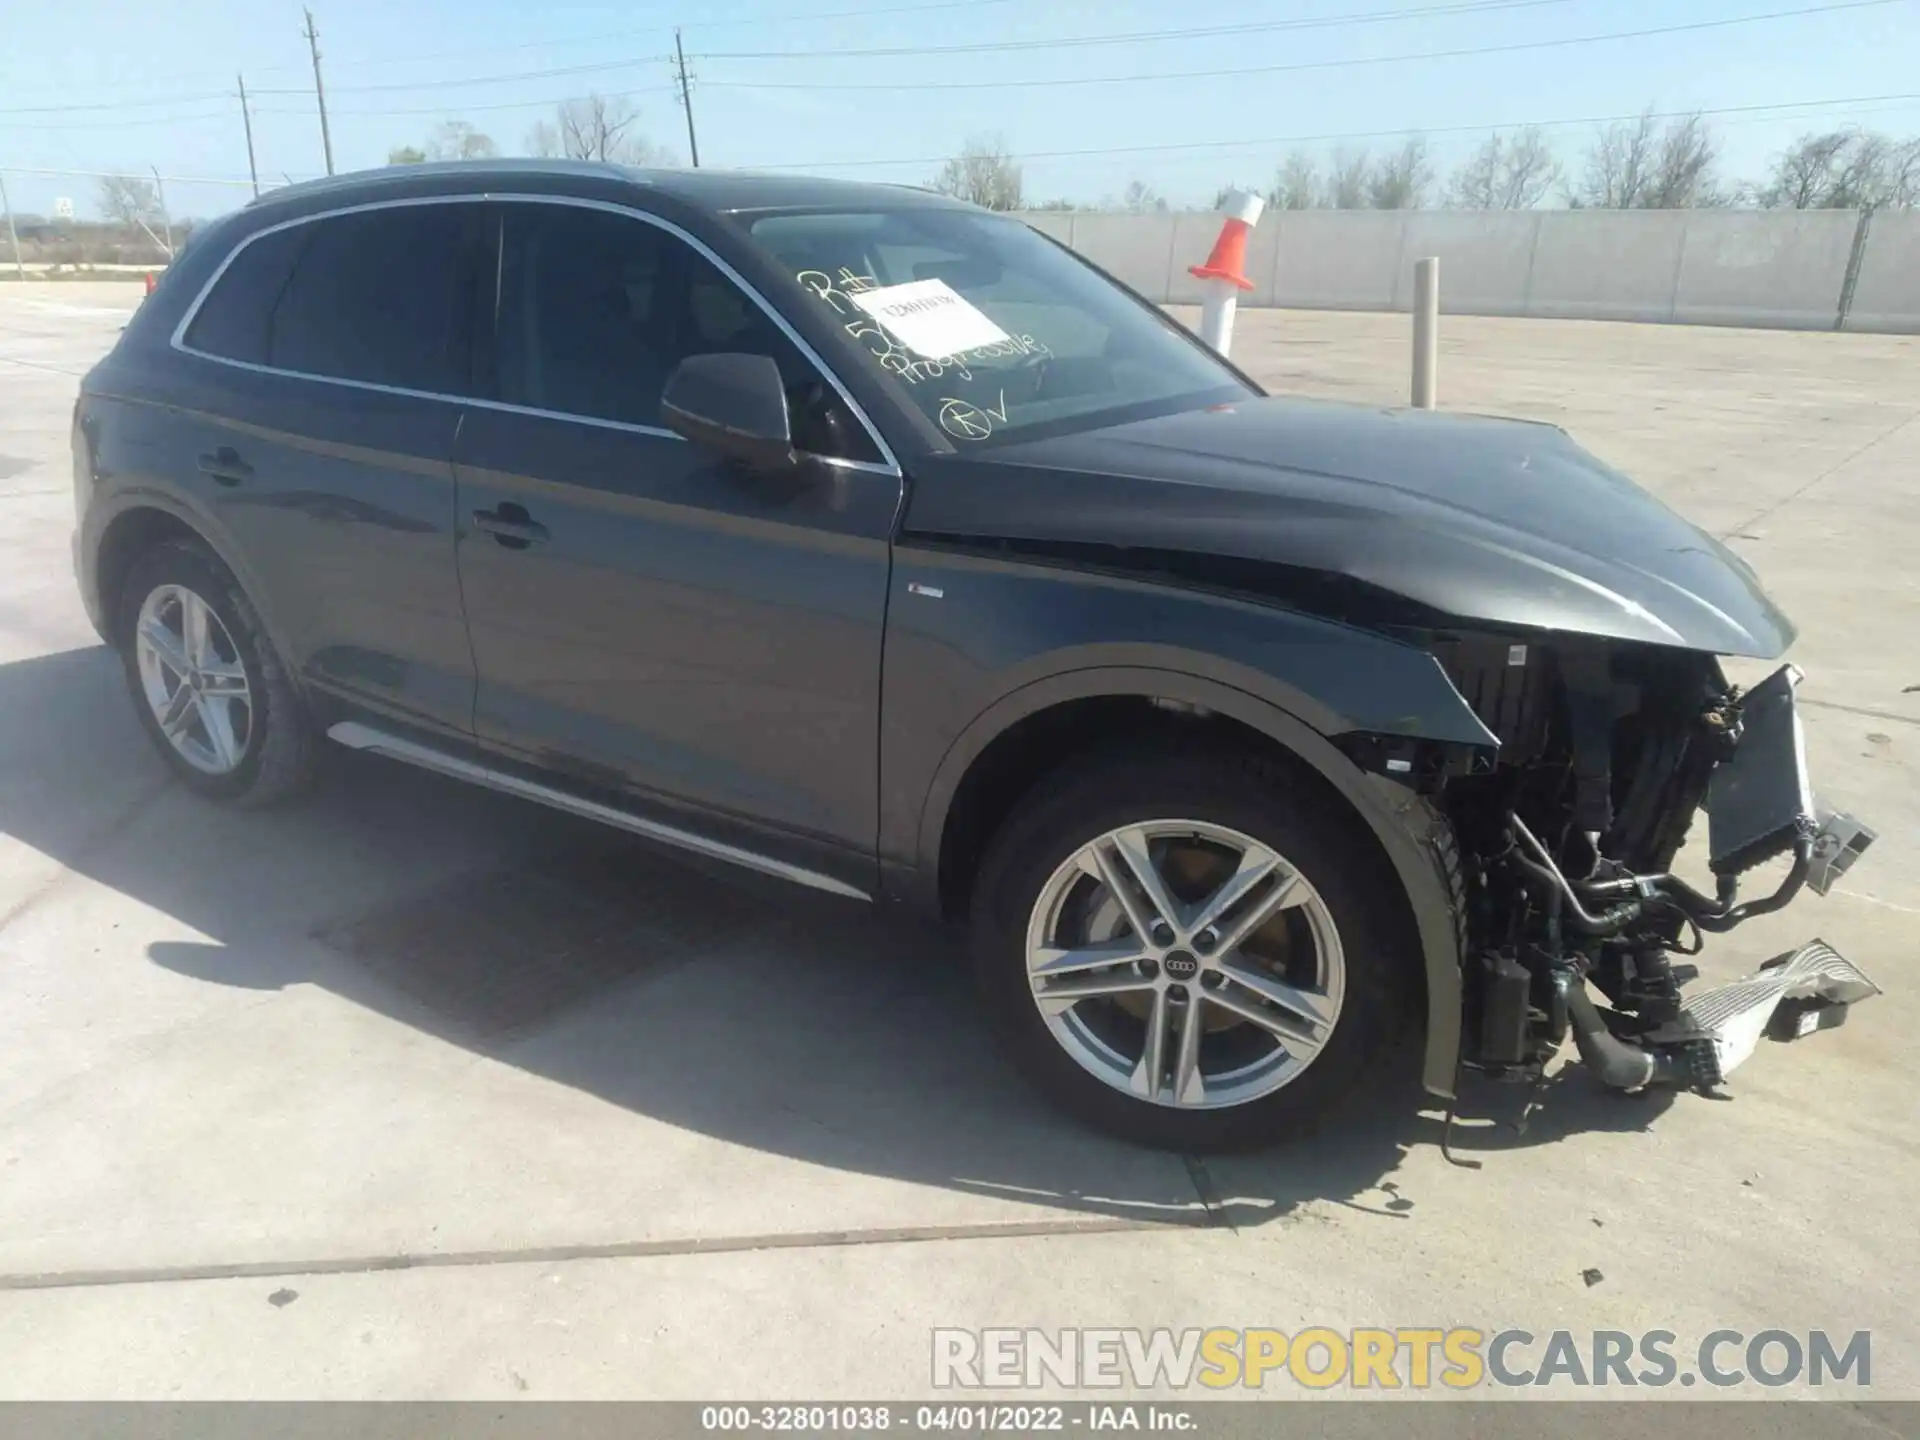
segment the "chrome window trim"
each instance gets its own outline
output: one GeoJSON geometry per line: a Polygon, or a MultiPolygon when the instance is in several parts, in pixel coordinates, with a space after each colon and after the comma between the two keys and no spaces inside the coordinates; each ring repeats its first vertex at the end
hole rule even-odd
{"type": "Polygon", "coordinates": [[[764,295],[703,241],[671,221],[636,207],[576,196],[478,192],[465,194],[405,197],[341,206],[300,216],[258,229],[232,248],[198,292],[169,337],[170,348],[196,358],[253,372],[405,397],[440,401],[496,411],[584,424],[686,443],[683,437],[670,429],[509,403],[491,399],[425,391],[339,377],[317,375],[212,354],[187,345],[185,337],[207,299],[239,255],[255,241],[287,229],[345,215],[424,205],[502,203],[560,205],[626,216],[671,234],[712,264],[762,310],[829,383],[872,440],[883,460],[876,462],[821,456],[811,457],[833,467],[902,478],[903,468],[879,429],[829,365],[764,295]]]}

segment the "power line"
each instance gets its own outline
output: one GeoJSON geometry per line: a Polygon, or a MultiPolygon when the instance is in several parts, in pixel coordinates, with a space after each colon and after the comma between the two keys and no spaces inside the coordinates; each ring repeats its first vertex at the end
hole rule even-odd
{"type": "MultiPolygon", "coordinates": [[[[1405,139],[1410,133],[1424,136],[1554,128],[1632,122],[1642,118],[1677,119],[1691,116],[1714,117],[1764,112],[1812,110],[1872,105],[1890,102],[1920,102],[1920,92],[1758,105],[1701,108],[1663,112],[1650,111],[1622,114],[1480,124],[1301,134],[1259,138],[1020,152],[1015,158],[1020,161],[1211,150],[1247,149],[1379,139],[1405,139]]],[[[760,164],[753,167],[762,170],[818,170],[942,164],[950,155],[933,156],[760,164]]]]}
{"type": "MultiPolygon", "coordinates": [[[[1460,0],[1454,3],[1341,16],[1299,18],[1225,26],[1022,41],[986,42],[965,45],[798,51],[709,52],[695,57],[720,59],[870,57],[1078,47],[1285,30],[1335,28],[1574,3],[1574,0],[1460,0]]],[[[658,62],[674,65],[673,55],[658,54],[587,64],[450,79],[334,86],[334,94],[429,90],[589,74],[658,62]]],[[[933,4],[839,11],[810,16],[786,16],[782,19],[855,18],[876,15],[898,15],[1008,3],[1014,0],[939,0],[933,4]]],[[[121,103],[40,107],[0,113],[55,113],[67,110],[119,109],[150,105],[231,98],[226,94],[159,101],[126,101],[121,103]]],[[[307,95],[307,88],[254,88],[255,96],[307,95]]],[[[444,52],[413,57],[419,60],[446,58],[466,52],[444,52]]],[[[658,30],[616,32],[596,38],[606,40],[658,30]]],[[[737,21],[702,22],[709,28],[747,22],[737,21]]]]}
{"type": "Polygon", "coordinates": [[[136,100],[101,103],[88,103],[47,106],[13,107],[0,110],[0,115],[46,114],[77,112],[110,111],[148,107],[227,101],[230,97],[229,93],[223,92],[185,96],[177,95],[161,99],[136,100]]]}
{"type": "Polygon", "coordinates": [[[1758,14],[1591,35],[1411,53],[1208,70],[1158,72],[1115,76],[1065,77],[1045,79],[970,81],[907,81],[836,83],[719,81],[707,82],[718,87],[741,89],[832,91],[966,90],[1076,86],[1219,78],[1259,74],[1274,74],[1540,50],[1724,28],[1788,18],[1902,4],[1907,0],[1841,0],[1831,3],[1758,14]]]}
{"type": "MultiPolygon", "coordinates": [[[[584,65],[443,80],[380,83],[369,85],[337,86],[334,93],[366,93],[455,88],[473,85],[508,83],[600,72],[662,62],[671,62],[672,56],[664,54],[652,54],[584,65]]],[[[305,94],[303,89],[266,89],[254,93],[280,95],[305,94]]],[[[1876,0],[1876,3],[1891,3],[1891,0],[1876,0]]]]}
{"type": "MultiPolygon", "coordinates": [[[[120,179],[132,174],[132,170],[114,170],[110,171],[56,168],[39,168],[12,166],[0,167],[0,172],[9,175],[25,175],[46,177],[101,178],[120,179]]],[[[246,178],[207,176],[156,175],[157,180],[170,183],[248,187],[251,182],[246,178]]]]}
{"type": "Polygon", "coordinates": [[[1053,49],[1155,42],[1281,31],[1334,28],[1572,4],[1576,0],[1465,0],[1461,3],[1325,17],[1303,17],[1227,25],[1043,39],[992,41],[946,45],[799,50],[711,51],[701,53],[703,59],[794,59],[891,57],[1053,49]]]}
{"type": "Polygon", "coordinates": [[[703,29],[784,23],[809,23],[825,20],[911,15],[925,12],[976,8],[998,4],[1019,3],[1019,0],[935,0],[935,3],[912,5],[889,5],[875,8],[809,13],[792,13],[761,17],[740,17],[718,20],[700,20],[688,28],[703,29]]]}
{"type": "MultiPolygon", "coordinates": [[[[577,46],[670,33],[665,24],[578,36],[560,37],[491,46],[365,57],[334,57],[335,69],[355,69],[577,46]]],[[[856,18],[910,16],[920,13],[979,8],[1017,3],[1021,0],[936,0],[930,4],[894,5],[835,11],[787,13],[713,20],[701,18],[687,28],[701,30],[751,25],[757,27],[856,18]]],[[[73,103],[0,109],[0,114],[51,113],[83,109],[112,110],[230,98],[225,92],[215,95],[157,97],[86,105],[73,103]]],[[[279,74],[306,70],[304,61],[247,66],[257,74],[279,74]]],[[[206,72],[186,72],[182,84],[198,78],[206,72]]]]}
{"type": "Polygon", "coordinates": [[[91,119],[51,124],[7,122],[7,131],[62,132],[77,130],[110,129],[125,130],[131,123],[145,126],[167,124],[182,124],[218,120],[231,121],[230,96],[221,97],[226,103],[217,111],[142,117],[137,121],[130,121],[127,117],[91,119]]]}
{"type": "MultiPolygon", "coordinates": [[[[574,94],[526,101],[496,102],[479,105],[468,104],[380,109],[343,108],[336,105],[329,106],[329,113],[336,116],[347,115],[374,118],[393,118],[426,115],[450,117],[457,111],[459,115],[515,110],[552,108],[580,96],[574,94]]],[[[626,90],[601,92],[603,99],[629,99],[642,96],[677,93],[674,85],[659,85],[626,90]]],[[[255,107],[254,113],[281,115],[305,114],[305,110],[271,107],[255,107]]]]}

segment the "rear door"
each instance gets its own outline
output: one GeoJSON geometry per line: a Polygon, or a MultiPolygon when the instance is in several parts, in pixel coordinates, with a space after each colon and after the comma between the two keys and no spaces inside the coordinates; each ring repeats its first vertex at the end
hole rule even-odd
{"type": "Polygon", "coordinates": [[[252,572],[292,661],[310,684],[364,707],[444,730],[469,733],[475,677],[460,598],[454,546],[456,492],[450,463],[470,368],[469,296],[481,260],[483,207],[475,203],[404,202],[301,220],[261,233],[235,253],[183,330],[181,344],[198,368],[182,469],[252,572]]]}
{"type": "Polygon", "coordinates": [[[479,674],[476,728],[482,738],[632,796],[700,812],[700,830],[717,837],[737,823],[740,843],[780,859],[864,876],[873,864],[880,666],[891,530],[901,497],[901,476],[817,365],[733,276],[676,230],[630,213],[559,203],[503,204],[495,404],[475,407],[459,435],[460,571],[479,674]],[[674,364],[687,354],[731,351],[771,355],[782,368],[800,445],[831,460],[805,476],[752,475],[684,441],[660,424],[660,391],[674,364]]]}

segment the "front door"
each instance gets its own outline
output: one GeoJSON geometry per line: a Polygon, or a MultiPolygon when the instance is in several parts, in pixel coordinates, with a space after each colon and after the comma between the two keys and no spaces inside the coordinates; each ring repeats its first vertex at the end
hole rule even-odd
{"type": "Polygon", "coordinates": [[[551,202],[503,204],[494,404],[469,410],[455,445],[460,512],[459,567],[479,680],[474,725],[481,739],[604,788],[685,811],[690,826],[781,858],[869,881],[875,840],[879,686],[891,533],[902,481],[810,361],[735,280],[675,231],[628,213],[551,202]],[[751,475],[661,428],[658,402],[667,373],[687,354],[732,351],[771,355],[780,364],[802,444],[840,460],[799,479],[751,475]]]}

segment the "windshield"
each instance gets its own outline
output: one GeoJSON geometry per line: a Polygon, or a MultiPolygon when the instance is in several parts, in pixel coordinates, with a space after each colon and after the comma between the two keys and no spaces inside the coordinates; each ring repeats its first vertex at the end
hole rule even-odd
{"type": "Polygon", "coordinates": [[[828,308],[886,376],[960,448],[1055,433],[1244,398],[1249,388],[1175,326],[1018,221],[961,210],[918,208],[884,212],[770,214],[752,219],[748,231],[821,306],[828,308]]]}

